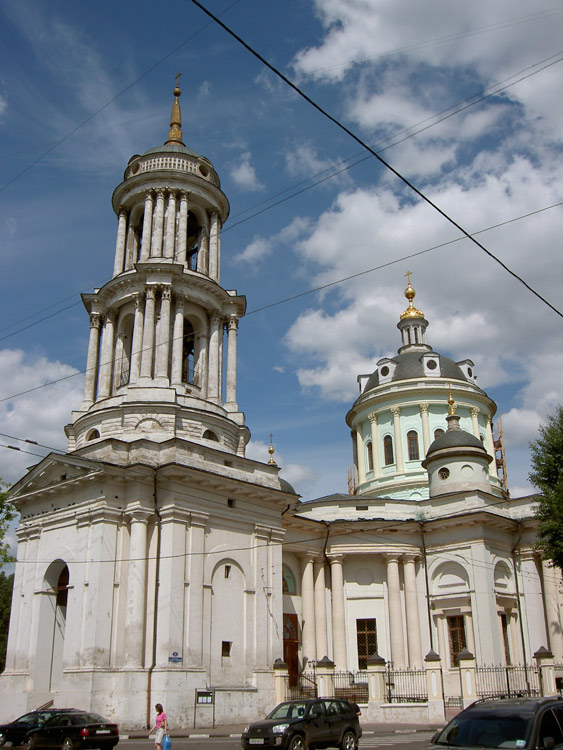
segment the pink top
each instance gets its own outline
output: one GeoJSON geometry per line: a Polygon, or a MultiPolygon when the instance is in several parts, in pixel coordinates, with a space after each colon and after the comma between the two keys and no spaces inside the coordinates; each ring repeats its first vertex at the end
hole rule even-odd
{"type": "Polygon", "coordinates": [[[167,718],[165,712],[156,715],[156,727],[159,728],[163,725],[167,718]]]}

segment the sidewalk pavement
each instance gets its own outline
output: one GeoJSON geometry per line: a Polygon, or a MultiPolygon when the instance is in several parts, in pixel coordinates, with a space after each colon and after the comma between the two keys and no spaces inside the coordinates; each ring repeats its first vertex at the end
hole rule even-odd
{"type": "MultiPolygon", "coordinates": [[[[363,736],[397,734],[407,734],[436,731],[444,726],[444,723],[420,724],[390,723],[378,723],[360,722],[363,732],[363,736]]],[[[239,724],[225,725],[214,727],[205,727],[174,729],[170,730],[172,740],[184,738],[189,739],[214,737],[229,738],[239,738],[244,728],[248,724],[243,723],[239,724]]],[[[120,739],[148,739],[148,730],[134,731],[120,735],[120,739]]]]}

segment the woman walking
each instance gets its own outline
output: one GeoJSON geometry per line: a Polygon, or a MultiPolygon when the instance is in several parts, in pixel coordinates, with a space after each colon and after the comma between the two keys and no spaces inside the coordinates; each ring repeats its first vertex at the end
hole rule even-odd
{"type": "Polygon", "coordinates": [[[162,704],[157,703],[155,707],[156,713],[156,717],[155,722],[149,733],[149,737],[155,729],[156,730],[155,739],[155,750],[162,750],[162,742],[164,735],[168,731],[167,724],[167,718],[164,712],[162,704]]]}

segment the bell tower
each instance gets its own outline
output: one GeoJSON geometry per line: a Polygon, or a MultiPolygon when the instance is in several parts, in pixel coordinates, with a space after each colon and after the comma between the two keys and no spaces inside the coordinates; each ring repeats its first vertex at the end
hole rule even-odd
{"type": "Polygon", "coordinates": [[[245,314],[246,298],[220,286],[221,230],[229,212],[229,203],[221,189],[219,177],[210,161],[187,147],[183,141],[178,76],[166,143],[129,159],[122,183],[115,190],[111,201],[118,220],[113,276],[103,287],[82,297],[90,318],[90,333],[82,406],[66,429],[70,452],[87,448],[110,437],[131,443],[139,437],[159,442],[174,436],[243,456],[250,435],[236,401],[236,355],[238,319],[245,314]]]}

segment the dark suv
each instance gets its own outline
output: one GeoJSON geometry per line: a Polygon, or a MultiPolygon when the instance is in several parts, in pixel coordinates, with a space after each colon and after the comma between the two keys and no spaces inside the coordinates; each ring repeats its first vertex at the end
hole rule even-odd
{"type": "Polygon", "coordinates": [[[282,748],[289,750],[302,750],[318,748],[339,747],[343,750],[356,750],[358,741],[362,734],[356,710],[348,701],[335,698],[321,698],[286,701],[280,704],[263,720],[246,727],[241,737],[242,747],[246,750],[257,747],[282,748]]]}
{"type": "Polygon", "coordinates": [[[434,750],[448,748],[501,748],[509,750],[546,750],[563,749],[563,698],[557,696],[541,698],[510,698],[484,699],[476,702],[461,712],[442,730],[435,735],[426,750],[434,750]]]}

